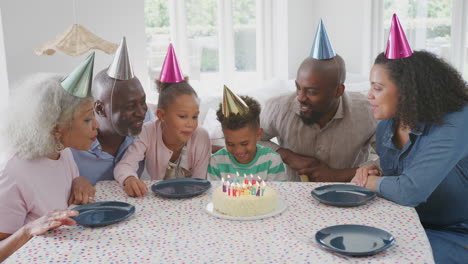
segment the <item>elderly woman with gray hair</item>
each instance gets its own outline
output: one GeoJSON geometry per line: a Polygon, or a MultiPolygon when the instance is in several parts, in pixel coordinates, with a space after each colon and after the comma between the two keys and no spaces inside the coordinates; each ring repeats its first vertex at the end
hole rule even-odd
{"type": "Polygon", "coordinates": [[[79,176],[78,168],[75,163],[69,147],[81,150],[87,150],[96,139],[98,124],[94,117],[93,102],[90,92],[94,57],[92,53],[75,71],[65,78],[51,74],[39,74],[32,76],[15,89],[11,103],[7,129],[10,157],[0,171],[0,246],[0,262],[26,243],[33,236],[42,234],[49,230],[64,225],[72,225],[76,222],[69,217],[79,214],[75,211],[67,210],[73,180],[79,176]]]}

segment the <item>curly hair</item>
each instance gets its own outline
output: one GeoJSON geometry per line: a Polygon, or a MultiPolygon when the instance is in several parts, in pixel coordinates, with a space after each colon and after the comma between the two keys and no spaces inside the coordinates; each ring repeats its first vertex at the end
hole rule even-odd
{"type": "Polygon", "coordinates": [[[252,128],[256,129],[260,127],[260,117],[261,107],[259,103],[254,99],[248,96],[239,96],[246,103],[249,108],[249,112],[245,115],[240,115],[238,114],[229,116],[228,118],[223,115],[222,110],[222,103],[220,103],[219,108],[217,112],[217,118],[221,125],[223,129],[236,130],[247,126],[251,126],[252,128]]]}
{"type": "Polygon", "coordinates": [[[62,76],[54,74],[40,73],[31,76],[19,83],[13,90],[12,98],[8,113],[6,129],[4,136],[8,139],[9,150],[17,154],[20,158],[27,159],[34,159],[49,156],[57,151],[56,147],[59,143],[58,139],[53,136],[52,131],[56,126],[71,123],[76,112],[84,103],[90,100],[92,101],[92,97],[82,98],[75,97],[64,90],[61,86],[62,76]]]}
{"type": "Polygon", "coordinates": [[[158,108],[165,109],[171,104],[176,97],[183,94],[194,95],[195,98],[199,98],[196,92],[193,88],[188,82],[188,77],[184,77],[184,81],[177,83],[165,83],[158,80],[155,81],[157,89],[159,94],[158,103],[158,108]]]}
{"type": "Polygon", "coordinates": [[[399,95],[396,115],[395,119],[399,121],[403,126],[418,130],[418,123],[423,122],[441,125],[446,114],[452,112],[460,111],[468,101],[467,84],[463,79],[459,72],[446,62],[440,58],[433,54],[425,51],[414,51],[413,55],[409,57],[400,59],[387,59],[383,53],[379,54],[375,60],[375,64],[382,65],[389,73],[389,77],[396,85],[399,91],[399,95]]]}

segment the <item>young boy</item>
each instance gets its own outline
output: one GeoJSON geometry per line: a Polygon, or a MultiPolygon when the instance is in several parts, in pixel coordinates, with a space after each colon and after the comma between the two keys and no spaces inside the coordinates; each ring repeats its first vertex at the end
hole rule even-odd
{"type": "Polygon", "coordinates": [[[216,180],[227,179],[228,175],[235,178],[237,172],[241,177],[253,175],[257,180],[259,175],[264,181],[286,181],[287,177],[285,167],[279,154],[271,149],[257,144],[257,142],[261,137],[263,131],[260,127],[260,104],[254,99],[247,96],[238,97],[225,86],[224,91],[223,102],[220,106],[217,112],[217,118],[220,122],[224,134],[226,147],[213,154],[208,169],[208,180],[216,180]]]}

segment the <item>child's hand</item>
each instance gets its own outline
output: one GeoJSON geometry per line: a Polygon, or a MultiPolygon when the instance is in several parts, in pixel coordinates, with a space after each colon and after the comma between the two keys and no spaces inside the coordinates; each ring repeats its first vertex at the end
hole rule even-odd
{"type": "Polygon", "coordinates": [[[124,190],[128,196],[133,197],[141,197],[145,195],[147,191],[147,187],[145,183],[142,181],[133,176],[129,176],[124,182],[124,190]]]}

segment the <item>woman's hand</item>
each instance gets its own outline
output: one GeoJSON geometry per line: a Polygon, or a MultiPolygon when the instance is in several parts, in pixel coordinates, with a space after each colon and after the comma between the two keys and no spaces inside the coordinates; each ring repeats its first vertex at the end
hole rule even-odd
{"type": "Polygon", "coordinates": [[[68,217],[79,215],[77,211],[67,210],[55,210],[42,217],[30,222],[14,233],[10,234],[0,233],[0,262],[2,262],[11,255],[22,246],[28,242],[32,237],[43,234],[49,230],[57,228],[63,225],[73,225],[77,222],[68,217]]]}
{"type": "Polygon", "coordinates": [[[59,227],[63,225],[68,225],[70,226],[76,224],[76,221],[70,218],[71,216],[75,216],[79,214],[79,211],[67,210],[55,210],[50,212],[46,215],[35,220],[25,225],[24,228],[27,234],[32,237],[33,236],[41,235],[48,231],[59,227]]]}
{"type": "Polygon", "coordinates": [[[368,165],[357,169],[355,175],[351,181],[351,182],[363,187],[366,187],[367,182],[369,176],[382,176],[379,167],[373,164],[372,165],[368,165]]]}
{"type": "Polygon", "coordinates": [[[141,197],[145,195],[147,191],[147,187],[145,183],[139,179],[133,176],[129,176],[124,182],[124,190],[128,196],[133,197],[141,197]]]}
{"type": "Polygon", "coordinates": [[[94,198],[96,190],[85,177],[81,176],[79,176],[73,180],[72,185],[70,196],[68,201],[68,205],[73,204],[84,204],[91,203],[95,201],[94,198]]]}

